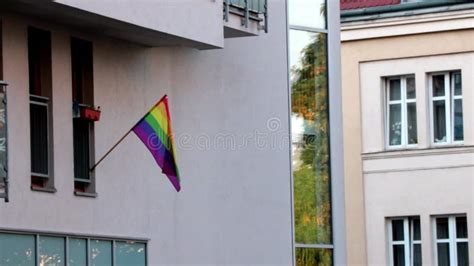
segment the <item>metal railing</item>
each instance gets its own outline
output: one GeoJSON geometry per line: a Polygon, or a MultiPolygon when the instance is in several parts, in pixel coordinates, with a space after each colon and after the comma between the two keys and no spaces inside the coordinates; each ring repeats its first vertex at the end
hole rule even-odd
{"type": "Polygon", "coordinates": [[[5,82],[0,80],[0,198],[3,198],[5,202],[9,202],[9,192],[8,167],[8,158],[7,154],[8,150],[7,124],[7,104],[6,89],[8,84],[5,82]]]}
{"type": "Polygon", "coordinates": [[[224,0],[224,20],[229,22],[229,15],[234,14],[242,16],[242,26],[248,28],[250,20],[256,21],[260,23],[259,30],[264,30],[267,34],[268,30],[268,0],[224,0]]]}

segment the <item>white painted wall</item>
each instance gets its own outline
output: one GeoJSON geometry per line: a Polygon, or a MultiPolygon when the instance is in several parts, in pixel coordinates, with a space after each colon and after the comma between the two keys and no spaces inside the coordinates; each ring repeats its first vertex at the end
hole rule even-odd
{"type": "Polygon", "coordinates": [[[149,265],[206,264],[222,265],[239,264],[290,265],[292,260],[289,144],[274,148],[267,147],[275,138],[283,138],[289,130],[286,45],[285,6],[283,1],[274,1],[270,6],[272,31],[259,37],[227,40],[225,50],[203,51],[181,48],[147,48],[115,40],[73,32],[58,26],[9,15],[3,17],[3,39],[4,77],[9,83],[9,165],[11,185],[10,204],[0,203],[0,229],[34,230],[109,236],[149,238],[149,265]],[[169,96],[174,129],[178,143],[177,155],[182,177],[182,192],[176,193],[141,142],[132,134],[96,170],[98,197],[94,199],[73,196],[73,174],[70,45],[70,34],[94,41],[94,71],[95,103],[102,108],[101,121],[96,124],[96,157],[101,156],[126,131],[166,92],[169,96]],[[54,194],[30,191],[30,180],[27,42],[27,25],[32,25],[52,31],[52,39],[55,185],[58,192],[54,194]],[[205,149],[193,143],[203,144],[207,139],[214,140],[217,134],[231,134],[235,137],[237,146],[246,140],[250,143],[239,148],[231,149],[221,147],[205,149]],[[278,122],[277,130],[271,131],[267,124],[270,118],[278,122]],[[191,142],[182,139],[187,135],[191,142]]]}

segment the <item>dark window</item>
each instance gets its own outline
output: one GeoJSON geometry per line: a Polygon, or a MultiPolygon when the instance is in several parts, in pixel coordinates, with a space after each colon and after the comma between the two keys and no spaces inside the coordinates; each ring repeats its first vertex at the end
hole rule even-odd
{"type": "Polygon", "coordinates": [[[71,42],[71,57],[72,67],[73,111],[74,115],[73,119],[74,159],[74,170],[75,190],[76,194],[86,193],[91,194],[95,194],[94,174],[89,171],[94,161],[94,126],[93,121],[83,119],[80,115],[80,109],[84,107],[92,107],[94,103],[93,94],[93,51],[91,42],[72,37],[71,42]]]}
{"type": "Polygon", "coordinates": [[[28,27],[28,51],[29,73],[30,111],[30,130],[31,152],[31,176],[32,174],[31,184],[33,189],[54,189],[52,170],[52,116],[51,107],[52,85],[51,60],[51,37],[50,32],[31,27],[28,27]]]}

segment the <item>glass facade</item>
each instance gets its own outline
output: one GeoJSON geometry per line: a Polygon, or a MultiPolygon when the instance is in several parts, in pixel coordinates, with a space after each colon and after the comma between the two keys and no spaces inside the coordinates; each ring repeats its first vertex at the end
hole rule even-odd
{"type": "Polygon", "coordinates": [[[71,238],[69,238],[68,241],[69,254],[68,259],[68,265],[70,266],[74,266],[87,265],[87,239],[71,238]]]}
{"type": "Polygon", "coordinates": [[[106,239],[98,239],[82,238],[63,236],[48,236],[32,234],[0,233],[0,265],[5,266],[15,265],[30,266],[40,265],[41,266],[60,266],[67,265],[72,266],[76,265],[85,266],[107,266],[124,265],[143,266],[147,265],[146,254],[146,243],[142,242],[106,239]]]}
{"type": "Polygon", "coordinates": [[[304,248],[296,248],[296,265],[303,266],[326,265],[332,265],[332,259],[333,253],[331,249],[304,248]]]}
{"type": "Polygon", "coordinates": [[[60,237],[39,236],[39,265],[60,266],[65,266],[65,252],[66,254],[65,246],[65,238],[60,237]]]}
{"type": "Polygon", "coordinates": [[[36,266],[36,258],[35,237],[32,235],[6,234],[0,233],[0,265],[13,265],[32,266],[36,266]]]}
{"type": "Polygon", "coordinates": [[[330,163],[329,120],[328,60],[328,39],[326,17],[326,4],[324,0],[289,0],[289,23],[290,27],[289,38],[290,84],[291,97],[292,143],[294,225],[295,257],[296,265],[306,266],[313,265],[333,265],[333,259],[331,187],[330,163]]]}
{"type": "Polygon", "coordinates": [[[145,265],[146,259],[145,252],[146,248],[144,243],[126,242],[116,242],[115,250],[116,252],[116,261],[118,266],[141,265],[145,265]]]}

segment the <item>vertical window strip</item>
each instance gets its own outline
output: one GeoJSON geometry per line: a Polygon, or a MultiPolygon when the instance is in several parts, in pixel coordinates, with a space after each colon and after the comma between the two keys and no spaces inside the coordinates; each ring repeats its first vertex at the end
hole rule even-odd
{"type": "Polygon", "coordinates": [[[29,78],[30,106],[30,133],[31,175],[31,188],[55,193],[53,176],[52,151],[52,124],[51,99],[52,94],[51,51],[51,32],[32,27],[28,27],[28,56],[29,78]]]}
{"type": "Polygon", "coordinates": [[[450,81],[451,88],[451,92],[450,94],[452,98],[451,104],[452,108],[451,113],[451,121],[452,121],[450,129],[452,131],[453,141],[455,143],[462,143],[464,138],[463,129],[463,101],[462,84],[461,80],[462,80],[461,72],[454,72],[450,74],[451,82],[450,81]],[[459,94],[456,93],[456,80],[459,76],[460,85],[459,94]],[[456,112],[458,107],[460,108],[460,112],[456,112]],[[457,113],[460,117],[456,117],[457,113]],[[457,123],[461,123],[459,124],[457,126],[457,123]],[[455,128],[458,126],[459,128],[455,128]],[[458,129],[458,131],[455,130],[458,129]]]}
{"type": "Polygon", "coordinates": [[[73,133],[74,179],[74,191],[75,195],[94,197],[96,196],[95,185],[95,174],[89,171],[91,165],[94,160],[94,150],[95,146],[94,139],[94,122],[86,119],[80,116],[80,108],[93,106],[94,101],[93,74],[93,46],[92,42],[72,37],[71,38],[71,57],[73,109],[74,110],[73,119],[73,133]]]}
{"type": "Polygon", "coordinates": [[[302,162],[303,166],[292,169],[293,223],[293,236],[294,258],[296,265],[333,265],[331,188],[329,153],[329,133],[328,114],[329,106],[328,102],[327,37],[326,13],[327,9],[326,0],[290,0],[288,4],[289,14],[289,30],[290,82],[291,104],[290,117],[293,125],[297,125],[298,129],[291,132],[292,138],[293,162],[302,162]],[[316,14],[316,16],[302,16],[302,14],[316,14]],[[318,154],[318,156],[310,156],[310,154],[318,154]]]}

